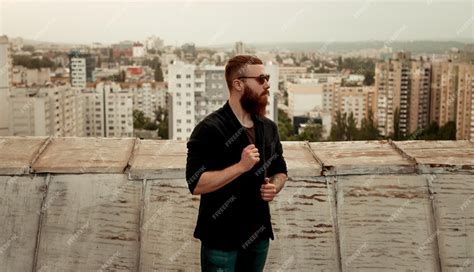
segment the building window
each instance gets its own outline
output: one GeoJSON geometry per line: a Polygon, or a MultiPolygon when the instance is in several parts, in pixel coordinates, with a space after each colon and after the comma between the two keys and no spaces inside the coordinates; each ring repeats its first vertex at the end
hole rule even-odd
{"type": "Polygon", "coordinates": [[[178,73],[176,76],[177,79],[180,79],[181,77],[180,73],[179,75],[178,73]]]}
{"type": "Polygon", "coordinates": [[[190,73],[189,75],[188,73],[186,76],[187,79],[190,79],[191,77],[190,73]]]}

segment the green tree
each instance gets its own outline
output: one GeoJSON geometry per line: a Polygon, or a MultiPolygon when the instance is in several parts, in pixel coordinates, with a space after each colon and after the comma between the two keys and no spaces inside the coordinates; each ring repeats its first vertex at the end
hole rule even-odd
{"type": "Polygon", "coordinates": [[[17,55],[13,55],[13,65],[18,65],[31,69],[49,68],[54,69],[56,64],[49,59],[50,58],[44,57],[41,59],[37,58],[34,58],[30,56],[17,55]]]}
{"type": "Polygon", "coordinates": [[[394,117],[394,121],[393,125],[394,131],[391,137],[394,140],[401,140],[403,139],[403,135],[401,133],[399,124],[400,122],[400,115],[399,108],[397,107],[395,108],[394,117]]]}
{"type": "Polygon", "coordinates": [[[353,113],[351,112],[347,118],[346,125],[347,123],[346,127],[345,136],[346,140],[351,141],[355,140],[357,136],[358,132],[357,125],[357,121],[354,117],[353,113]]]}
{"type": "Polygon", "coordinates": [[[358,134],[357,140],[375,140],[379,139],[380,135],[379,131],[375,122],[373,118],[373,112],[369,109],[368,117],[361,120],[361,127],[358,134]]]}
{"type": "Polygon", "coordinates": [[[418,133],[416,131],[412,136],[408,137],[411,139],[422,140],[456,140],[456,125],[454,121],[449,121],[444,125],[440,127],[439,126],[436,122],[432,122],[429,127],[425,129],[418,133]]]}
{"type": "Polygon", "coordinates": [[[155,81],[159,82],[163,82],[163,73],[161,68],[161,64],[157,65],[154,71],[154,77],[155,81]]]}
{"type": "Polygon", "coordinates": [[[294,134],[293,132],[293,128],[292,123],[290,119],[286,113],[281,109],[278,109],[278,127],[280,136],[280,140],[284,141],[289,140],[290,137],[294,134]]]}
{"type": "Polygon", "coordinates": [[[158,123],[158,134],[161,139],[168,139],[168,111],[165,109],[160,107],[154,112],[155,114],[155,122],[158,123]]]}
{"type": "Polygon", "coordinates": [[[346,113],[342,114],[339,110],[336,114],[335,122],[332,123],[329,139],[329,140],[334,141],[344,141],[345,139],[347,124],[347,115],[346,113]]]}
{"type": "Polygon", "coordinates": [[[147,119],[142,111],[138,110],[133,110],[133,123],[134,129],[143,129],[143,128],[147,122],[147,119]]]}
{"type": "Polygon", "coordinates": [[[26,45],[22,47],[22,51],[27,51],[33,53],[35,50],[34,46],[30,45],[26,45]]]}
{"type": "Polygon", "coordinates": [[[295,136],[294,139],[300,141],[307,141],[314,142],[321,141],[322,139],[322,134],[323,130],[321,125],[310,122],[306,126],[303,130],[303,132],[295,136]]]}
{"type": "Polygon", "coordinates": [[[363,85],[368,86],[370,86],[374,84],[375,83],[375,79],[374,78],[375,74],[374,71],[365,71],[364,76],[363,85]]]}

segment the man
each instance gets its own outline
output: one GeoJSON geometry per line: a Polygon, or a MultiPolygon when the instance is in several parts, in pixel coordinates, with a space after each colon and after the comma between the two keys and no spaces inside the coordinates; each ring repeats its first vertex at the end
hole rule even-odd
{"type": "Polygon", "coordinates": [[[287,179],[287,170],[277,128],[274,122],[265,117],[269,91],[269,75],[265,74],[263,62],[255,56],[240,55],[229,60],[225,69],[225,75],[230,94],[229,99],[224,106],[209,115],[195,127],[187,144],[188,151],[187,155],[186,178],[190,192],[194,195],[201,195],[199,211],[194,237],[201,239],[201,263],[202,271],[263,271],[269,247],[269,239],[274,239],[270,218],[269,201],[273,200],[283,187],[287,179]]]}

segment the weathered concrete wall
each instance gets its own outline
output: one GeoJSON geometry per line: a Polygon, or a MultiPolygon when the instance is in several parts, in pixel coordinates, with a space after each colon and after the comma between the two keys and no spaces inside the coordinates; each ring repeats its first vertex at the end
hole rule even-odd
{"type": "MultiPolygon", "coordinates": [[[[166,141],[142,141],[135,139],[0,137],[0,271],[199,271],[200,242],[193,238],[200,196],[190,196],[184,177],[186,150],[184,142],[166,141]]],[[[285,188],[271,204],[275,239],[271,244],[266,271],[474,271],[474,185],[473,181],[474,145],[470,142],[395,142],[375,141],[371,142],[327,143],[283,142],[290,177],[285,188]]]]}

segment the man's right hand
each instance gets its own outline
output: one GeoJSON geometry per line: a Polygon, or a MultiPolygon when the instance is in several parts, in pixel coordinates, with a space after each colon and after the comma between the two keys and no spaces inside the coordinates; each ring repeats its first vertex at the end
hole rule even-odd
{"type": "Polygon", "coordinates": [[[241,159],[239,163],[241,166],[244,172],[246,172],[253,168],[255,164],[259,162],[260,159],[258,150],[255,146],[254,144],[251,144],[246,147],[243,150],[241,154],[241,159]]]}

